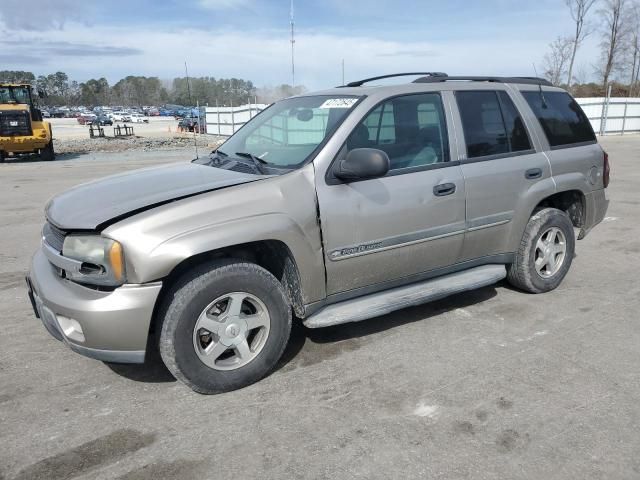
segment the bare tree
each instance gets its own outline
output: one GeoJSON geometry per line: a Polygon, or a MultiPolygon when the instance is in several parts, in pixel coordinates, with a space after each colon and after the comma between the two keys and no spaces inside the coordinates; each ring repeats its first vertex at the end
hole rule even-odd
{"type": "Polygon", "coordinates": [[[576,54],[578,49],[583,41],[592,31],[591,26],[586,23],[587,16],[590,10],[596,2],[596,0],[564,0],[569,9],[572,18],[575,24],[574,34],[572,40],[572,50],[568,68],[567,85],[570,87],[573,81],[573,71],[576,54]]]}
{"type": "Polygon", "coordinates": [[[628,0],[603,0],[603,7],[600,11],[603,26],[601,47],[602,51],[602,62],[598,72],[602,75],[604,88],[606,90],[610,81],[612,74],[620,69],[623,61],[624,45],[628,32],[628,0]]]}
{"type": "Polygon", "coordinates": [[[632,96],[639,79],[638,75],[640,72],[640,5],[636,3],[633,6],[631,20],[629,44],[629,48],[626,49],[630,58],[629,63],[631,66],[631,78],[630,80],[628,96],[632,96]]]}
{"type": "Polygon", "coordinates": [[[554,85],[559,86],[567,70],[567,67],[571,57],[572,49],[572,39],[565,37],[559,36],[553,42],[549,44],[549,50],[547,54],[545,54],[543,67],[545,77],[554,85]]]}

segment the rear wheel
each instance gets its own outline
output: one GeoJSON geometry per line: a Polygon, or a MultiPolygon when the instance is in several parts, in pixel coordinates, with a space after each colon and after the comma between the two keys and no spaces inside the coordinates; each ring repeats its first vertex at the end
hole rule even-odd
{"type": "Polygon", "coordinates": [[[546,208],[534,214],[530,219],[527,225],[513,264],[509,268],[507,280],[514,286],[531,293],[542,293],[555,289],[565,277],[571,265],[575,250],[575,239],[572,222],[566,213],[560,210],[552,208],[546,208]]]}
{"type": "Polygon", "coordinates": [[[0,151],[0,163],[3,163],[5,160],[5,153],[2,151],[0,151]]]}
{"type": "Polygon", "coordinates": [[[53,140],[51,140],[44,148],[40,150],[40,156],[42,160],[47,161],[53,161],[55,158],[55,154],[53,146],[53,140]]]}
{"type": "Polygon", "coordinates": [[[55,158],[55,153],[53,143],[53,139],[51,126],[50,124],[48,128],[49,130],[50,141],[44,148],[40,150],[40,156],[42,160],[47,161],[53,161],[55,158]]]}
{"type": "Polygon", "coordinates": [[[291,328],[291,308],[280,282],[268,271],[257,265],[238,261],[224,260],[200,267],[186,274],[168,293],[160,315],[163,322],[160,337],[160,353],[165,364],[174,376],[199,393],[211,394],[224,392],[248,386],[270,373],[280,358],[288,341],[291,328]]]}

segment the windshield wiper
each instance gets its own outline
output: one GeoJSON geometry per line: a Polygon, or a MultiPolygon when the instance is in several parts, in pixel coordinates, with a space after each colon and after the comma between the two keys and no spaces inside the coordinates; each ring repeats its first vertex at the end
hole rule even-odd
{"type": "Polygon", "coordinates": [[[260,173],[264,175],[265,173],[263,169],[263,165],[267,165],[269,163],[268,162],[250,153],[246,152],[235,152],[235,154],[241,157],[247,158],[251,159],[254,164],[256,168],[260,173]]]}

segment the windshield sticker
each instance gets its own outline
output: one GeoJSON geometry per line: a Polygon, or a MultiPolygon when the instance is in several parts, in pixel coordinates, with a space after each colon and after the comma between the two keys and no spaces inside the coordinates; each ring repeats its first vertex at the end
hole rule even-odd
{"type": "Polygon", "coordinates": [[[357,102],[358,98],[332,98],[325,101],[319,108],[322,109],[331,109],[333,108],[346,109],[350,108],[357,102]]]}

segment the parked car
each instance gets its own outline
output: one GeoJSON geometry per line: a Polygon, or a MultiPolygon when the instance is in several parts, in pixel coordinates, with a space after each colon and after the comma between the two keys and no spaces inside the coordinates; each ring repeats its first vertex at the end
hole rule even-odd
{"type": "Polygon", "coordinates": [[[194,130],[199,133],[198,123],[198,119],[194,117],[183,117],[178,123],[178,130],[185,132],[193,132],[194,130]]]}
{"type": "Polygon", "coordinates": [[[79,124],[83,125],[92,123],[96,118],[96,114],[86,113],[82,113],[78,112],[76,118],[79,124]]]}
{"type": "Polygon", "coordinates": [[[91,123],[94,125],[105,126],[107,125],[112,126],[113,122],[111,118],[104,114],[99,114],[93,119],[91,123]]]}
{"type": "Polygon", "coordinates": [[[135,123],[149,123],[149,119],[143,115],[138,113],[131,113],[130,115],[129,113],[129,118],[128,122],[135,123]]]}
{"type": "Polygon", "coordinates": [[[516,288],[536,295],[557,288],[574,261],[589,261],[575,256],[576,234],[579,241],[604,218],[608,206],[609,162],[579,104],[565,91],[537,78],[449,77],[444,74],[426,74],[411,84],[362,87],[379,77],[279,101],[254,118],[208,157],[189,163],[130,172],[74,188],[53,198],[47,206],[42,245],[34,257],[27,280],[35,311],[51,334],[76,352],[104,361],[143,363],[150,333],[157,340],[163,361],[173,375],[199,393],[217,393],[244,387],[272,372],[288,343],[293,318],[312,328],[366,320],[402,308],[495,283],[505,278],[516,288]]]}
{"type": "Polygon", "coordinates": [[[122,111],[116,111],[111,114],[111,119],[115,122],[126,122],[130,121],[130,114],[126,112],[122,111]]]}

